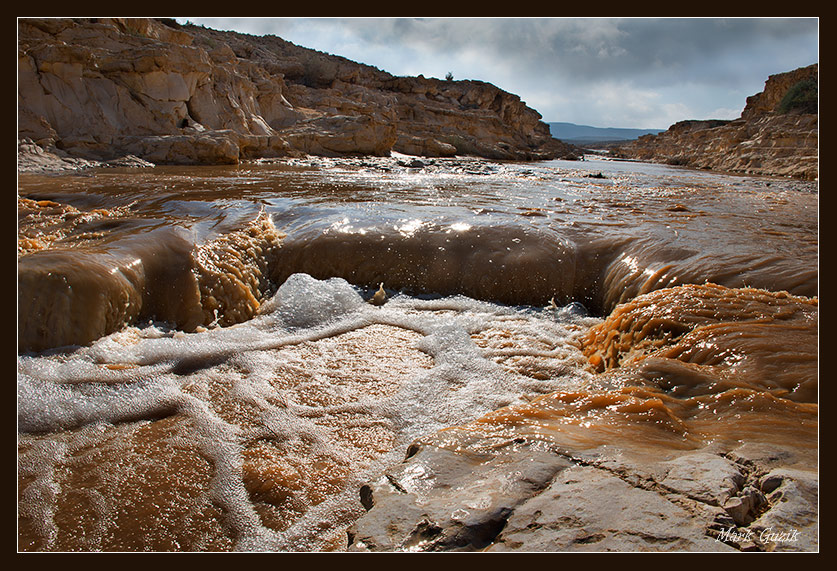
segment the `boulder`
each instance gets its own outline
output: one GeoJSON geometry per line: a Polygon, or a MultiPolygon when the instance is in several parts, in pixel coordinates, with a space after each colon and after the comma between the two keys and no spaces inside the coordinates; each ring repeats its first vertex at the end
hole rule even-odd
{"type": "Polygon", "coordinates": [[[282,135],[292,147],[308,154],[324,156],[335,156],[356,154],[361,155],[388,156],[396,137],[394,125],[377,121],[374,117],[363,115],[357,116],[337,115],[317,118],[298,123],[292,127],[283,130],[282,135]]]}
{"type": "Polygon", "coordinates": [[[405,154],[429,157],[447,157],[454,156],[457,151],[455,146],[430,137],[426,138],[404,134],[400,134],[392,150],[405,154]]]}

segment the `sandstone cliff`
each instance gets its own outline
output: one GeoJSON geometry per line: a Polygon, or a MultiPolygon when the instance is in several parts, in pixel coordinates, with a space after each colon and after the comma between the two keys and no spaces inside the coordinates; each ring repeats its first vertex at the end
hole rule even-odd
{"type": "Polygon", "coordinates": [[[770,76],[766,82],[764,91],[748,98],[740,118],[730,121],[683,121],[671,126],[668,131],[655,135],[647,135],[615,150],[613,154],[619,157],[681,165],[698,168],[744,173],[789,176],[812,180],[818,178],[818,124],[817,101],[818,63],[789,72],[770,76]]]}
{"type": "Polygon", "coordinates": [[[62,157],[102,161],[130,155],[156,163],[201,164],[236,163],[242,159],[303,155],[388,155],[392,150],[422,156],[476,155],[494,159],[527,160],[575,157],[576,149],[552,138],[540,115],[515,96],[485,82],[396,77],[376,68],[297,46],[274,36],[259,37],[179,24],[170,19],[21,19],[18,23],[18,136],[62,157]]]}

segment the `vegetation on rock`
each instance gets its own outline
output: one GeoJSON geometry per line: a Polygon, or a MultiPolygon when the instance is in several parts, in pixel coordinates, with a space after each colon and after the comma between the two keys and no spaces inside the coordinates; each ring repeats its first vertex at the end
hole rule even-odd
{"type": "Polygon", "coordinates": [[[818,113],[818,86],[816,81],[813,77],[808,77],[797,82],[789,89],[777,107],[776,111],[781,114],[794,112],[807,113],[818,113]]]}

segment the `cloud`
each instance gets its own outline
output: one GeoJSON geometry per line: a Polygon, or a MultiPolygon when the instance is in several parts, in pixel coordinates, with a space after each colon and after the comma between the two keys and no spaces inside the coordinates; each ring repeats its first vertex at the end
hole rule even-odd
{"type": "Polygon", "coordinates": [[[450,71],[456,79],[481,79],[516,94],[542,114],[547,121],[566,121],[603,126],[633,126],[665,128],[675,121],[690,118],[709,118],[720,110],[743,109],[746,97],[762,90],[766,76],[818,62],[818,20],[814,18],[662,18],[340,18],[226,19],[200,18],[191,20],[216,29],[230,29],[258,35],[273,34],[300,45],[343,56],[398,75],[422,75],[441,78],[450,71]]]}

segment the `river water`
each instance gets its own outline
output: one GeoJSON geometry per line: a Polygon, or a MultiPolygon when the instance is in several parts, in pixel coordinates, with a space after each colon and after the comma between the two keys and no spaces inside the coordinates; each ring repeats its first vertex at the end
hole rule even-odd
{"type": "Polygon", "coordinates": [[[421,159],[399,155],[384,158],[294,159],[227,166],[89,170],[74,174],[18,176],[18,426],[19,550],[255,550],[321,551],[347,548],[346,528],[364,512],[357,490],[401,459],[414,438],[477,421],[492,435],[526,424],[541,439],[560,434],[575,446],[612,444],[655,454],[719,442],[779,438],[798,447],[809,469],[816,468],[818,402],[818,183],[768,177],[745,177],[591,157],[581,162],[500,163],[477,159],[421,159]]]}

